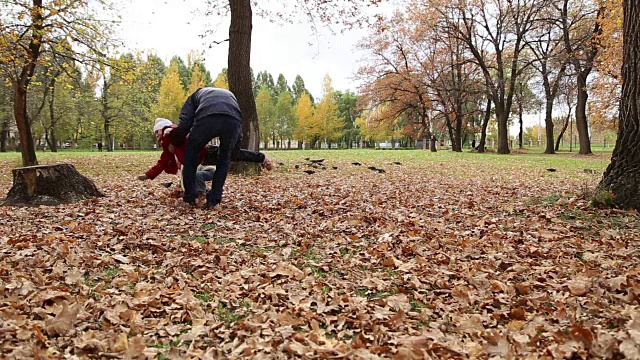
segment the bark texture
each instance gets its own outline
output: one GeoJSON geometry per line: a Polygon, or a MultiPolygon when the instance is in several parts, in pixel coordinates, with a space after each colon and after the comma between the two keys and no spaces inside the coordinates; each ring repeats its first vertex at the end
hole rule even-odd
{"type": "Polygon", "coordinates": [[[67,204],[77,202],[85,199],[104,196],[96,187],[92,181],[79,173],[72,164],[56,164],[54,165],[48,165],[32,166],[13,169],[13,186],[8,193],[2,204],[6,206],[27,206],[67,204]]]}
{"type": "Polygon", "coordinates": [[[607,190],[613,192],[615,205],[622,208],[632,208],[640,210],[640,115],[639,111],[640,99],[640,54],[638,50],[640,46],[640,0],[625,0],[624,4],[623,47],[623,71],[622,94],[620,108],[620,119],[617,143],[613,152],[611,162],[606,170],[600,186],[600,190],[607,190]]]}

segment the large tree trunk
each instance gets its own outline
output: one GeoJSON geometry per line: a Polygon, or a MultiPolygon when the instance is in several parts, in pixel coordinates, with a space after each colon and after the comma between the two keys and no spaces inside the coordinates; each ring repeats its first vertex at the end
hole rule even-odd
{"type": "Polygon", "coordinates": [[[258,119],[255,101],[253,94],[250,69],[250,62],[252,27],[252,12],[250,0],[229,0],[230,5],[231,21],[229,31],[228,76],[230,91],[234,93],[238,100],[243,117],[243,138],[241,146],[247,149],[256,151],[259,150],[259,134],[258,119]]]}
{"type": "Polygon", "coordinates": [[[588,124],[586,114],[586,105],[588,97],[586,80],[591,68],[587,70],[579,71],[577,77],[577,93],[576,116],[576,128],[578,132],[580,148],[579,153],[582,154],[592,154],[590,143],[588,124]]]}
{"type": "Polygon", "coordinates": [[[496,114],[498,125],[498,154],[509,154],[510,152],[508,141],[508,114],[505,110],[497,111],[500,110],[496,108],[496,114]]]}
{"type": "Polygon", "coordinates": [[[487,104],[481,129],[481,138],[477,148],[478,153],[484,153],[486,149],[486,140],[488,123],[490,119],[491,113],[491,109],[492,101],[490,95],[487,100],[487,104]]]}
{"type": "Polygon", "coordinates": [[[611,191],[614,196],[613,201],[618,207],[640,209],[640,90],[640,55],[637,50],[640,46],[640,0],[624,0],[623,48],[622,93],[619,115],[620,118],[618,136],[615,148],[613,152],[611,162],[605,172],[603,179],[600,184],[600,188],[611,191]]]}
{"type": "Polygon", "coordinates": [[[72,164],[56,164],[54,165],[33,166],[13,169],[13,185],[2,204],[11,206],[48,205],[54,205],[71,203],[79,201],[84,199],[104,196],[95,186],[93,182],[79,173],[72,164]]]}

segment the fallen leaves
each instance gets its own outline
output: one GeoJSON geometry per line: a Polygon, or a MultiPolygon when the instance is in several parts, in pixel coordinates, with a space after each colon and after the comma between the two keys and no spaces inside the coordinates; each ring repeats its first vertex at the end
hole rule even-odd
{"type": "Polygon", "coordinates": [[[81,308],[81,304],[75,304],[70,307],[67,301],[63,301],[62,305],[62,309],[56,314],[55,318],[51,319],[47,321],[46,330],[47,334],[51,336],[54,335],[65,335],[73,328],[76,321],[77,316],[81,308]]]}
{"type": "MultiPolygon", "coordinates": [[[[229,176],[223,203],[212,211],[175,209],[180,200],[158,183],[133,181],[135,175],[154,161],[155,154],[116,154],[74,158],[78,169],[94,179],[107,198],[71,206],[0,209],[0,349],[10,349],[7,358],[233,358],[385,358],[408,359],[439,358],[526,358],[561,357],[639,358],[640,332],[638,309],[640,278],[636,251],[640,237],[637,213],[593,209],[575,192],[593,178],[557,167],[556,177],[543,176],[516,158],[513,167],[463,157],[451,163],[417,152],[379,154],[381,159],[360,160],[377,168],[387,163],[385,174],[352,165],[351,153],[335,151],[323,156],[338,168],[308,176],[300,171],[279,170],[260,177],[229,176]],[[402,166],[390,166],[391,156],[402,156],[402,166]]],[[[11,179],[4,177],[0,187],[7,190],[11,179]]]]}

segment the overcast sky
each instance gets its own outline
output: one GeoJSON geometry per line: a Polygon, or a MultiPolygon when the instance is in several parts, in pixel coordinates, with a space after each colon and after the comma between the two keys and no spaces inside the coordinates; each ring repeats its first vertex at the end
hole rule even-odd
{"type": "MultiPolygon", "coordinates": [[[[363,53],[356,49],[356,45],[368,32],[363,29],[333,34],[322,28],[319,34],[315,34],[307,22],[291,24],[275,24],[254,15],[253,22],[251,65],[255,73],[264,70],[270,71],[276,81],[279,73],[283,74],[291,87],[296,75],[301,75],[308,90],[317,98],[321,96],[322,81],[325,74],[329,74],[333,81],[334,89],[344,91],[348,89],[357,92],[358,82],[353,79],[363,53]]],[[[119,29],[120,35],[130,49],[151,50],[163,59],[167,64],[175,54],[185,59],[190,50],[202,51],[205,59],[205,64],[214,79],[223,67],[227,67],[228,41],[210,48],[211,40],[223,40],[228,38],[228,19],[218,18],[207,18],[203,15],[196,15],[199,7],[203,6],[200,0],[132,0],[122,8],[123,21],[119,29]],[[217,34],[204,41],[201,36],[206,28],[213,28],[217,29],[217,34]]],[[[525,127],[534,125],[541,121],[538,115],[526,115],[525,120],[525,127]]],[[[513,124],[510,133],[517,133],[517,125],[513,124]]],[[[390,13],[392,8],[389,6],[386,10],[390,13]]]]}
{"type": "MultiPolygon", "coordinates": [[[[355,48],[356,43],[366,34],[365,30],[351,31],[347,33],[333,35],[325,29],[319,35],[315,35],[308,24],[274,24],[254,15],[254,23],[252,41],[251,66],[256,73],[265,69],[272,74],[275,81],[281,72],[291,86],[297,74],[302,77],[308,90],[316,97],[321,97],[322,80],[325,74],[330,74],[335,89],[343,91],[349,89],[356,91],[357,85],[352,76],[358,70],[358,60],[362,55],[355,48]]],[[[210,41],[205,41],[200,37],[208,22],[215,25],[217,33],[213,40],[223,40],[228,38],[228,19],[205,18],[204,15],[193,15],[202,1],[185,1],[133,0],[122,10],[123,20],[119,30],[121,37],[130,48],[142,50],[151,49],[167,63],[173,55],[180,55],[186,62],[186,55],[190,50],[204,51],[205,64],[214,78],[227,64],[228,42],[209,47],[210,41]]]]}

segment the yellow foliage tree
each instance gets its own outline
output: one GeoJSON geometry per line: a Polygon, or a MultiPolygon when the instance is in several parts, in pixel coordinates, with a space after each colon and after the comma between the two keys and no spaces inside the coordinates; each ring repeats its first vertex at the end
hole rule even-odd
{"type": "Polygon", "coordinates": [[[317,106],[314,114],[312,127],[320,139],[328,142],[329,143],[336,140],[340,136],[340,131],[343,125],[344,121],[338,114],[338,106],[332,85],[332,80],[328,74],[324,76],[323,85],[323,98],[317,106]]]}
{"type": "Polygon", "coordinates": [[[370,111],[364,111],[361,116],[356,119],[356,124],[359,128],[364,139],[370,141],[381,141],[391,139],[394,135],[394,129],[395,121],[391,121],[387,114],[388,110],[386,105],[381,105],[370,111]]]}
{"type": "Polygon", "coordinates": [[[187,96],[184,92],[181,84],[179,72],[177,67],[175,64],[170,66],[166,74],[161,83],[158,101],[153,111],[154,117],[161,117],[169,119],[175,122],[178,120],[181,108],[187,96]]]}
{"type": "Polygon", "coordinates": [[[296,130],[294,133],[294,137],[300,141],[310,141],[318,135],[313,130],[314,108],[313,108],[311,99],[308,93],[304,92],[300,97],[296,105],[295,113],[298,120],[296,130]]]}
{"type": "Polygon", "coordinates": [[[213,84],[215,86],[214,87],[218,88],[229,89],[229,86],[228,81],[226,75],[222,72],[220,73],[219,73],[213,84]]]}
{"type": "Polygon", "coordinates": [[[190,83],[187,93],[187,94],[191,94],[197,90],[206,86],[206,83],[204,79],[204,74],[201,69],[199,64],[195,63],[193,66],[190,83]]]}
{"type": "Polygon", "coordinates": [[[265,143],[265,147],[267,147],[270,138],[274,137],[275,125],[275,109],[272,98],[267,88],[263,87],[258,94],[256,98],[256,106],[257,114],[259,119],[260,135],[261,140],[265,143]]]}

